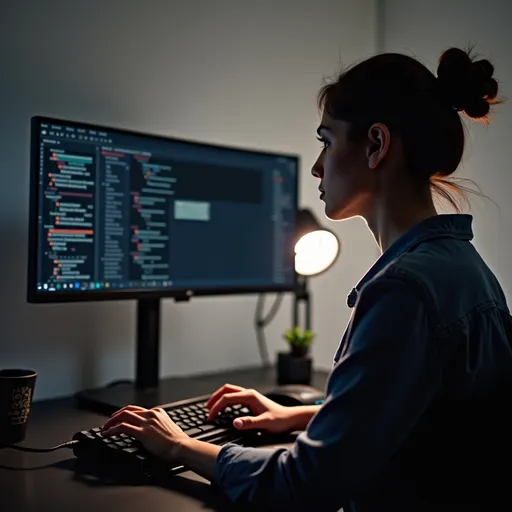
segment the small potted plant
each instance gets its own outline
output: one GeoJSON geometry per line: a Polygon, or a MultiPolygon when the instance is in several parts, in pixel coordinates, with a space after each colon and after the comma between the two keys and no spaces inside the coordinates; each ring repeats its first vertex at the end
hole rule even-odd
{"type": "Polygon", "coordinates": [[[277,366],[277,379],[279,385],[292,384],[304,384],[309,385],[311,381],[312,369],[312,359],[309,353],[311,345],[315,337],[314,333],[307,329],[303,331],[297,326],[295,328],[286,330],[283,336],[291,349],[287,352],[279,352],[277,366]]]}

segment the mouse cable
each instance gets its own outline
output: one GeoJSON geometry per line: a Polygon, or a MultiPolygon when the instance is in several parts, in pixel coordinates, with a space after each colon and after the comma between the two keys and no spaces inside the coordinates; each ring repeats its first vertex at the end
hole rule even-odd
{"type": "Polygon", "coordinates": [[[9,448],[22,451],[28,452],[39,453],[43,453],[55,451],[59,449],[66,448],[71,448],[79,442],[78,440],[71,440],[73,441],[68,441],[55,446],[50,448],[33,448],[16,445],[15,444],[9,445],[0,445],[0,449],[3,448],[9,448]]]}

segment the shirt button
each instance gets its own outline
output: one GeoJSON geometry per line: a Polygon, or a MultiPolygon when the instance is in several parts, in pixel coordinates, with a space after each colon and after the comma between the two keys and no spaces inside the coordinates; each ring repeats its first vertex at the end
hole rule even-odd
{"type": "Polygon", "coordinates": [[[347,305],[349,308],[353,308],[355,306],[358,296],[358,292],[354,287],[349,294],[347,298],[347,305]]]}

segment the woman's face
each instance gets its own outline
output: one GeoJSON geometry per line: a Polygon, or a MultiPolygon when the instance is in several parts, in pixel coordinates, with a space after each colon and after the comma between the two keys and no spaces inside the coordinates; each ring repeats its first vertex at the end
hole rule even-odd
{"type": "Polygon", "coordinates": [[[351,142],[348,137],[348,123],[332,119],[328,114],[324,112],[321,123],[317,131],[323,146],[322,150],[312,169],[312,175],[320,179],[319,189],[321,193],[320,197],[325,203],[325,215],[332,220],[342,220],[357,216],[363,216],[371,207],[372,199],[376,185],[374,175],[368,161],[368,144],[351,142]]]}

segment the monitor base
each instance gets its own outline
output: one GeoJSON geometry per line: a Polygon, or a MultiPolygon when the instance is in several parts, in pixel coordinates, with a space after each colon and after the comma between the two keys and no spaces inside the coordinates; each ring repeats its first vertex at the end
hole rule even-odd
{"type": "Polygon", "coordinates": [[[205,394],[211,394],[214,390],[209,386],[203,383],[194,382],[189,379],[169,379],[161,381],[159,387],[143,390],[137,389],[134,384],[121,384],[103,388],[83,390],[75,395],[77,407],[102,414],[109,415],[128,405],[138,405],[146,408],[150,408],[192,397],[205,394]]]}
{"type": "MultiPolygon", "coordinates": [[[[204,374],[185,377],[176,377],[161,379],[157,387],[145,389],[136,389],[135,384],[125,383],[81,391],[75,395],[76,405],[80,408],[85,409],[105,415],[110,415],[127,405],[138,405],[143,407],[150,408],[185,399],[203,395],[210,395],[217,389],[227,382],[246,387],[256,388],[263,392],[276,386],[276,372],[275,367],[271,367],[253,367],[218,373],[204,374]]],[[[317,385],[323,386],[325,379],[323,372],[318,372],[320,376],[317,385]]]]}

